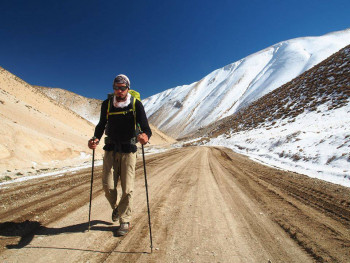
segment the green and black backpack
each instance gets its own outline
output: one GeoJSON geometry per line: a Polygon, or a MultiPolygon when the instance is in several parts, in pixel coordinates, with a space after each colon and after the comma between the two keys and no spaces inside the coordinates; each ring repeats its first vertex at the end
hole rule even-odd
{"type": "Polygon", "coordinates": [[[140,93],[134,90],[129,90],[128,92],[131,96],[131,98],[132,108],[125,111],[111,112],[111,104],[114,93],[109,93],[108,96],[108,100],[107,117],[106,115],[107,122],[105,130],[105,134],[108,136],[105,139],[105,144],[109,143],[108,134],[108,120],[110,115],[125,115],[129,113],[130,112],[132,112],[134,117],[135,133],[136,134],[137,134],[139,129],[137,124],[136,121],[136,106],[135,108],[136,100],[142,101],[141,100],[140,93]]]}

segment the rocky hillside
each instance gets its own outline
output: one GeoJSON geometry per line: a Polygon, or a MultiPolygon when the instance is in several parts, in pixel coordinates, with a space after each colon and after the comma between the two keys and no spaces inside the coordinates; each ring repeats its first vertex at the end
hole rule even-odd
{"type": "Polygon", "coordinates": [[[32,86],[40,90],[45,94],[54,100],[64,105],[85,119],[89,121],[95,125],[99,122],[99,115],[102,101],[95,99],[87,98],[66,90],[58,88],[53,88],[37,86],[32,86]]]}

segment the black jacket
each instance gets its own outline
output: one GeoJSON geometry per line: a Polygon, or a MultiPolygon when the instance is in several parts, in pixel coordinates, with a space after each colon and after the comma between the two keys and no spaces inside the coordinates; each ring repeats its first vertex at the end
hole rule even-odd
{"type": "MultiPolygon", "coordinates": [[[[137,148],[135,144],[131,140],[137,136],[135,128],[135,124],[134,113],[132,110],[133,106],[133,99],[131,99],[131,103],[127,107],[123,108],[115,108],[113,105],[113,97],[102,102],[101,109],[100,119],[95,129],[94,136],[100,140],[106,128],[107,128],[106,133],[111,142],[106,144],[103,149],[109,151],[123,152],[124,153],[136,152],[137,148]],[[110,105],[109,113],[124,112],[129,111],[125,114],[109,115],[107,120],[108,101],[110,105]]],[[[147,117],[143,106],[141,102],[134,98],[135,102],[136,123],[140,125],[142,132],[146,133],[149,139],[151,137],[152,133],[148,123],[147,117]]]]}

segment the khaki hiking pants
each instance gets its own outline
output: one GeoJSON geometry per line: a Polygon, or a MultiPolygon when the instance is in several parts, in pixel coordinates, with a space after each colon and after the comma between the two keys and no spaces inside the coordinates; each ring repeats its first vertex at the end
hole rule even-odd
{"type": "Polygon", "coordinates": [[[136,158],[137,153],[113,153],[113,151],[105,151],[103,162],[103,167],[102,182],[106,197],[110,204],[112,209],[116,208],[118,206],[119,221],[122,223],[130,222],[131,218],[132,210],[132,205],[134,185],[135,174],[136,158]],[[117,190],[117,186],[120,178],[122,193],[121,198],[118,205],[117,200],[118,195],[117,190]],[[110,170],[113,166],[113,172],[110,170]]]}

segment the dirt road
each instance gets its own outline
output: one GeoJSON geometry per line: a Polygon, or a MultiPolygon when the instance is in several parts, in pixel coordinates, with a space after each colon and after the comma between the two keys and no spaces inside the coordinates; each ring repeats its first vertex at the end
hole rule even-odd
{"type": "Polygon", "coordinates": [[[131,232],[126,237],[115,237],[115,231],[118,225],[111,222],[111,211],[101,189],[101,170],[96,168],[93,195],[91,231],[87,231],[91,169],[64,176],[39,179],[11,185],[1,189],[0,216],[0,262],[349,262],[350,254],[350,189],[317,180],[293,173],[285,172],[255,163],[245,157],[223,148],[195,147],[186,147],[147,157],[147,165],[153,240],[153,253],[151,253],[143,172],[142,157],[138,160],[135,188],[134,213],[131,232]]]}

